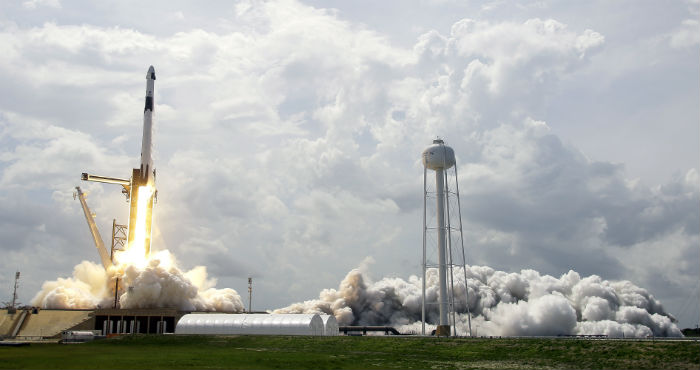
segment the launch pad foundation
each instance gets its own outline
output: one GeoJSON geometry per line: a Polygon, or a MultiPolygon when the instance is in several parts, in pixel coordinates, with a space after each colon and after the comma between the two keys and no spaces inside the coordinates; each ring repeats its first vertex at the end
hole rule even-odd
{"type": "Polygon", "coordinates": [[[94,311],[94,330],[101,330],[103,335],[116,334],[153,334],[174,333],[175,329],[175,325],[180,318],[190,312],[183,312],[172,309],[138,309],[134,310],[124,309],[102,309],[94,311]]]}
{"type": "Polygon", "coordinates": [[[0,337],[30,340],[39,340],[52,338],[56,339],[60,338],[61,332],[68,330],[98,330],[102,335],[119,334],[153,334],[174,333],[175,326],[181,317],[191,312],[169,309],[98,309],[76,310],[34,309],[19,309],[14,313],[10,313],[6,310],[0,311],[0,337]]]}

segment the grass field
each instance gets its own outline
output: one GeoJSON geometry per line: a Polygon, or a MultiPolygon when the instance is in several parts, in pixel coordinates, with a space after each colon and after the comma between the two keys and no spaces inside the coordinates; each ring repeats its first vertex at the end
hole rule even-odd
{"type": "Polygon", "coordinates": [[[34,344],[24,347],[0,347],[0,368],[45,369],[76,369],[83,368],[106,369],[274,369],[278,368],[299,369],[545,369],[700,369],[700,343],[685,341],[627,341],[560,339],[459,339],[404,337],[347,337],[223,336],[126,336],[116,339],[109,339],[81,344],[34,344]]]}

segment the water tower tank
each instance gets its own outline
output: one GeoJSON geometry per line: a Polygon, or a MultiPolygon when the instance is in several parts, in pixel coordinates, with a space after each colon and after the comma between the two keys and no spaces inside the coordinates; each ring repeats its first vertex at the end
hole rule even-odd
{"type": "Polygon", "coordinates": [[[423,165],[427,168],[432,170],[443,169],[448,169],[455,165],[456,161],[454,152],[452,148],[444,144],[444,140],[437,139],[433,140],[433,144],[428,147],[424,150],[422,155],[423,161],[423,165]]]}

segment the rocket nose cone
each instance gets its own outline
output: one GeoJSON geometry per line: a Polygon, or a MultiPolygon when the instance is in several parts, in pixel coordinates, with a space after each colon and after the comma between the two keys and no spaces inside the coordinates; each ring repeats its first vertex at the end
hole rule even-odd
{"type": "Polygon", "coordinates": [[[147,79],[151,79],[154,80],[156,79],[154,67],[152,66],[150,66],[147,73],[147,79]]]}

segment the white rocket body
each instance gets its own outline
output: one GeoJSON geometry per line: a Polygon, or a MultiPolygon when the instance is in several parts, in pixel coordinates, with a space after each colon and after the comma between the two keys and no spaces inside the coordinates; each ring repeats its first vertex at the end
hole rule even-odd
{"type": "Polygon", "coordinates": [[[153,66],[150,66],[147,73],[146,80],[147,80],[145,101],[143,130],[141,156],[140,170],[141,184],[153,186],[155,181],[155,170],[153,166],[152,151],[153,144],[152,142],[153,124],[154,98],[154,83],[156,78],[153,66]]]}
{"type": "Polygon", "coordinates": [[[153,209],[156,194],[155,183],[155,169],[153,165],[152,151],[153,145],[152,139],[153,129],[154,93],[155,72],[153,66],[150,66],[147,73],[146,80],[147,81],[144,111],[144,117],[140,168],[133,169],[130,187],[130,211],[128,229],[127,243],[131,247],[135,241],[140,244],[142,237],[146,256],[150,255],[150,251],[152,232],[151,233],[153,209]],[[139,215],[139,202],[145,202],[145,208],[141,211],[143,214],[139,215]],[[137,230],[142,227],[145,228],[142,235],[138,234],[137,230]],[[143,195],[144,190],[148,192],[147,195],[143,195]],[[139,222],[139,216],[144,218],[139,222]]]}

